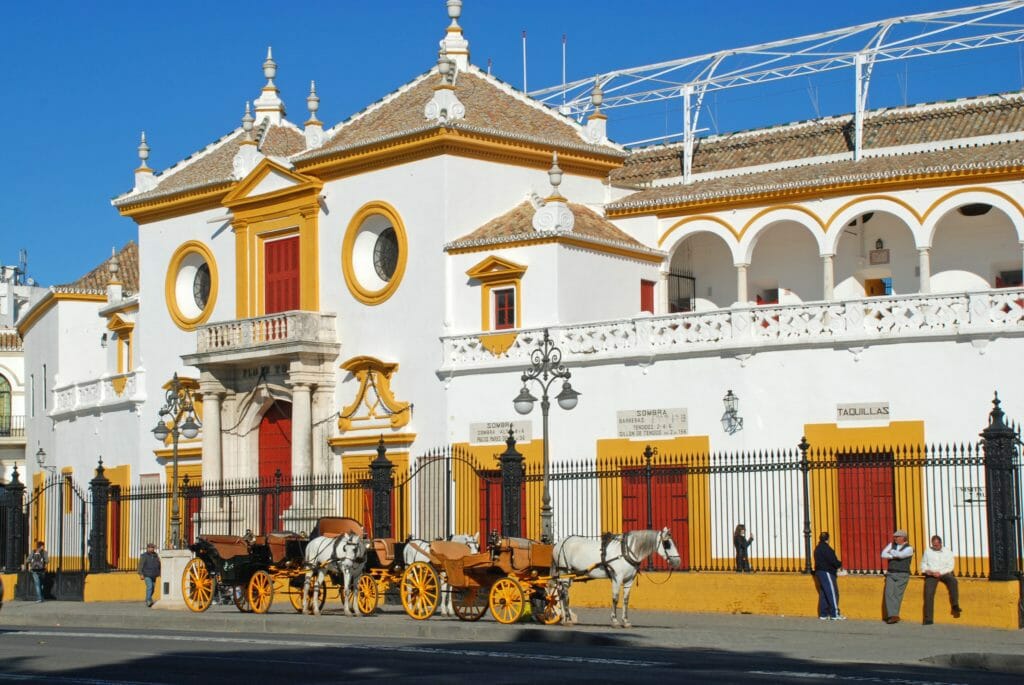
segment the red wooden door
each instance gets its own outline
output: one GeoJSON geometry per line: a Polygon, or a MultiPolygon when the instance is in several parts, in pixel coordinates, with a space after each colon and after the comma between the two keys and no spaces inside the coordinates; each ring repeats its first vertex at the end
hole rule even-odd
{"type": "Polygon", "coordinates": [[[299,239],[295,236],[265,243],[264,259],[265,271],[265,314],[300,309],[299,285],[300,280],[299,239]]]}
{"type": "Polygon", "coordinates": [[[841,552],[840,557],[846,570],[883,570],[879,551],[890,540],[895,524],[893,457],[892,452],[884,453],[837,454],[839,513],[841,552]]]}
{"type": "Polygon", "coordinates": [[[121,487],[118,485],[111,486],[109,501],[109,510],[108,514],[110,523],[110,529],[108,541],[108,564],[113,569],[118,569],[120,557],[122,512],[121,507],[121,487]]]}
{"type": "Polygon", "coordinates": [[[654,281],[641,280],[640,287],[640,295],[641,305],[640,310],[644,312],[654,313],[655,285],[654,281]]]}
{"type": "MultiPolygon", "coordinates": [[[[480,487],[479,509],[480,513],[480,534],[482,543],[492,531],[502,533],[502,486],[501,471],[492,471],[478,472],[480,487]]],[[[522,537],[529,537],[527,529],[526,513],[525,480],[521,483],[520,496],[520,531],[522,537]]]]}
{"type": "MultiPolygon", "coordinates": [[[[367,535],[375,538],[373,503],[373,492],[370,480],[366,480],[362,492],[362,522],[367,535]]],[[[389,507],[391,514],[392,531],[390,537],[395,537],[395,527],[397,522],[395,506],[394,489],[391,490],[389,498],[389,507]]]]}
{"type": "MultiPolygon", "coordinates": [[[[264,414],[259,427],[259,447],[258,464],[260,483],[265,488],[272,488],[275,484],[275,473],[280,470],[282,484],[291,485],[291,466],[292,404],[277,400],[264,414]]],[[[291,504],[292,495],[290,490],[283,490],[275,506],[276,491],[263,498],[261,518],[262,532],[281,529],[280,516],[291,504]]]]}
{"type": "MultiPolygon", "coordinates": [[[[678,550],[682,569],[689,569],[688,549],[688,500],[686,471],[680,468],[656,467],[652,469],[650,493],[651,528],[657,530],[668,526],[678,550]]],[[[646,468],[623,469],[622,476],[622,504],[623,532],[648,529],[648,494],[646,468]]],[[[669,566],[659,554],[652,556],[654,569],[667,570],[669,566]]]]}

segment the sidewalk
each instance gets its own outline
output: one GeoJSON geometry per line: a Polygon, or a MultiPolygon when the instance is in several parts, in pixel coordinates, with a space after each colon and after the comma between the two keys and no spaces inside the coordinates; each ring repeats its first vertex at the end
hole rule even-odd
{"type": "Polygon", "coordinates": [[[749,653],[762,652],[811,661],[948,666],[958,666],[1024,674],[1024,636],[1022,632],[940,625],[924,626],[906,622],[891,626],[878,621],[823,622],[816,619],[722,614],[690,614],[644,611],[630,612],[635,629],[613,629],[607,625],[608,610],[578,609],[581,626],[542,626],[526,623],[506,627],[488,617],[474,624],[436,616],[423,622],[408,618],[399,606],[387,605],[382,614],[354,619],[341,614],[335,602],[328,602],[328,612],[320,617],[297,615],[287,603],[277,602],[266,615],[243,614],[233,607],[215,606],[201,614],[145,608],[144,603],[8,602],[0,610],[0,630],[28,627],[75,627],[295,635],[329,635],[348,641],[360,639],[431,639],[447,642],[551,642],[649,648],[706,648],[749,653]]]}

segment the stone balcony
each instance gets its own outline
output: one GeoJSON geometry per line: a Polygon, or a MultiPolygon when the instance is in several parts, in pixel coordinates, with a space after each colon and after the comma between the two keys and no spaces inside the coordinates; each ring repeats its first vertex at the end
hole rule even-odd
{"type": "MultiPolygon", "coordinates": [[[[630,319],[548,327],[552,338],[563,353],[564,364],[641,362],[710,354],[742,355],[764,350],[791,347],[843,347],[857,353],[858,348],[876,343],[936,339],[968,340],[980,345],[991,338],[1024,335],[1024,289],[1000,289],[969,293],[919,294],[869,298],[858,300],[765,306],[738,306],[727,309],[656,316],[645,315],[630,319]]],[[[543,330],[522,330],[498,334],[486,333],[443,337],[443,374],[454,374],[489,368],[529,366],[529,354],[537,345],[543,330]],[[487,340],[505,337],[499,348],[487,340]]]]}
{"type": "Polygon", "coordinates": [[[56,387],[52,392],[52,409],[47,413],[53,420],[63,420],[82,413],[135,407],[145,402],[145,393],[144,370],[140,368],[126,374],[116,374],[56,387]]]}
{"type": "Polygon", "coordinates": [[[286,361],[305,355],[315,355],[319,357],[336,357],[340,350],[338,339],[335,314],[305,311],[288,311],[265,316],[207,324],[197,328],[196,353],[181,356],[185,363],[202,368],[214,365],[232,365],[253,362],[265,363],[286,361]]]}

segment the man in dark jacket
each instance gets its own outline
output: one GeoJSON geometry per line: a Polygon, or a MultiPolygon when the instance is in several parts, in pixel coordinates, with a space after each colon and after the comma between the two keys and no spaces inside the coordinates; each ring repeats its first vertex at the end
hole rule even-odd
{"type": "Polygon", "coordinates": [[[842,565],[829,543],[830,536],[828,532],[822,532],[819,537],[819,542],[814,551],[814,560],[815,576],[818,583],[818,593],[819,597],[818,610],[820,620],[846,620],[839,610],[839,594],[837,582],[837,574],[842,565]]]}
{"type": "Polygon", "coordinates": [[[153,593],[156,580],[161,575],[161,563],[153,543],[148,543],[146,552],[140,556],[138,567],[138,573],[140,578],[144,580],[146,588],[146,595],[145,599],[147,607],[152,607],[153,603],[153,593]]]}

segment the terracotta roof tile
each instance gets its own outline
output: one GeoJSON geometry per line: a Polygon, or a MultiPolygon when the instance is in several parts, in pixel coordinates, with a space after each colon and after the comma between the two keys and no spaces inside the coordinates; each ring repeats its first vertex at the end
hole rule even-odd
{"type": "Polygon", "coordinates": [[[846,160],[823,163],[814,163],[788,168],[696,181],[689,184],[675,184],[641,190],[607,206],[610,212],[637,208],[698,201],[800,188],[811,188],[821,186],[945,172],[957,172],[1014,166],[1024,166],[1024,141],[1017,141],[904,154],[863,158],[859,161],[846,160]]]}
{"type": "MultiPolygon", "coordinates": [[[[553,145],[590,149],[608,154],[625,155],[620,149],[611,145],[592,145],[586,141],[577,125],[566,117],[528,98],[492,76],[488,76],[474,67],[459,74],[454,92],[464,106],[466,113],[464,118],[448,122],[449,127],[480,130],[501,136],[532,140],[553,145]]],[[[424,117],[424,107],[432,97],[438,78],[435,71],[423,75],[329,131],[327,141],[319,149],[297,156],[296,161],[321,157],[342,150],[405,134],[437,128],[439,124],[424,117]]]]}
{"type": "Polygon", "coordinates": [[[0,328],[0,350],[7,351],[17,351],[23,349],[23,343],[21,338],[16,329],[10,328],[0,328]]]}
{"type": "MultiPolygon", "coordinates": [[[[873,111],[865,117],[862,147],[866,150],[931,143],[940,141],[1024,131],[1024,96],[1015,93],[955,101],[873,111]]],[[[765,129],[704,138],[694,143],[693,174],[750,167],[851,152],[853,148],[853,117],[847,115],[765,129]]],[[[643,185],[657,179],[682,177],[682,144],[675,144],[637,150],[631,154],[623,167],[610,173],[612,183],[620,185],[643,185]]]]}
{"type": "MultiPolygon", "coordinates": [[[[139,285],[139,264],[138,245],[133,241],[129,241],[116,255],[119,265],[118,278],[121,282],[125,293],[137,293],[139,285]]],[[[84,276],[73,282],[55,287],[62,290],[81,291],[105,291],[110,279],[109,265],[110,259],[106,259],[84,276]]]]}

